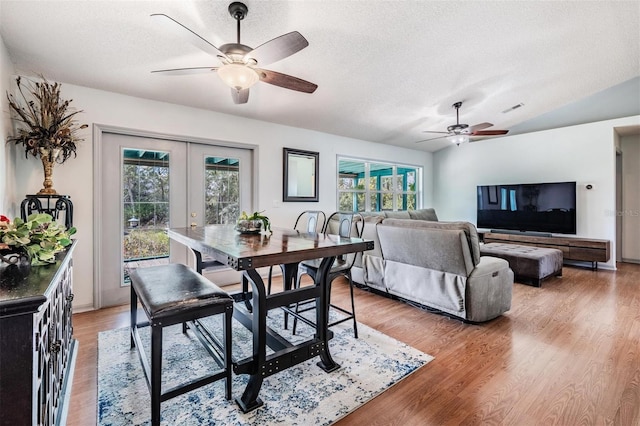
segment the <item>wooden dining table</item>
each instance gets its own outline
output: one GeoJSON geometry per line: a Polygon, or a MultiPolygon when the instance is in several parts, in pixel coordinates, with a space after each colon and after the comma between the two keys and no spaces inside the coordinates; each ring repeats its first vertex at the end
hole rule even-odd
{"type": "Polygon", "coordinates": [[[327,326],[329,310],[329,289],[328,274],[336,257],[344,254],[372,250],[375,242],[354,237],[348,238],[332,234],[314,233],[302,233],[293,229],[273,228],[272,233],[242,234],[235,230],[234,225],[209,225],[202,227],[172,228],[166,232],[170,238],[190,248],[199,260],[204,254],[238,271],[243,271],[243,278],[251,284],[251,291],[241,291],[232,295],[236,303],[245,303],[249,309],[234,309],[234,318],[252,331],[253,341],[252,356],[239,360],[234,359],[233,368],[235,374],[249,374],[249,379],[242,396],[235,399],[243,412],[249,412],[264,404],[258,396],[264,379],[283,370],[318,356],[318,366],[328,373],[341,367],[331,358],[328,342],[333,335],[327,326]],[[287,309],[296,303],[313,299],[316,305],[315,334],[308,340],[301,343],[293,344],[266,325],[267,314],[269,310],[277,308],[287,309]],[[296,277],[298,264],[303,261],[318,258],[322,259],[314,285],[297,288],[293,285],[296,277]],[[279,264],[283,272],[283,291],[267,295],[263,280],[257,269],[279,264]],[[274,351],[267,356],[267,347],[274,351]]]}

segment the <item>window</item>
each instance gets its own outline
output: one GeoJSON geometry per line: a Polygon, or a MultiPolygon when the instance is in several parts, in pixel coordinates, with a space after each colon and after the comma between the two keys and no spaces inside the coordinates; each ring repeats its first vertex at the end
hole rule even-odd
{"type": "Polygon", "coordinates": [[[338,202],[338,211],[374,211],[397,210],[414,210],[421,207],[422,201],[422,168],[414,166],[338,157],[338,176],[337,180],[338,202]]]}

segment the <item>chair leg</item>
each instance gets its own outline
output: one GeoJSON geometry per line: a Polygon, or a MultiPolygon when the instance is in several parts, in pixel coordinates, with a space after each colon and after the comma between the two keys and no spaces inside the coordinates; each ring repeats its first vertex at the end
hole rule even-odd
{"type": "Polygon", "coordinates": [[[161,403],[161,383],[162,361],[162,326],[153,324],[152,323],[151,340],[151,422],[152,426],[160,425],[161,411],[160,407],[161,403]]]}
{"type": "Polygon", "coordinates": [[[353,321],[354,333],[354,337],[358,339],[358,334],[356,316],[355,310],[354,295],[353,286],[353,282],[351,278],[351,275],[349,273],[348,278],[350,290],[351,304],[353,321]]]}
{"type": "MultiPolygon", "coordinates": [[[[296,334],[297,324],[298,318],[295,316],[293,316],[293,322],[292,331],[292,335],[294,335],[296,334]]],[[[296,302],[294,312],[297,314],[299,311],[299,302],[296,302]]],[[[285,324],[285,328],[286,330],[286,325],[288,324],[285,324]]]]}
{"type": "Polygon", "coordinates": [[[131,284],[130,295],[130,347],[133,348],[136,346],[134,337],[133,336],[134,330],[137,325],[137,295],[132,285],[131,284]]]}
{"type": "MultiPolygon", "coordinates": [[[[301,279],[302,275],[306,274],[312,277],[312,278],[315,282],[315,275],[309,272],[310,271],[303,272],[302,273],[300,269],[298,269],[298,273],[294,285],[296,289],[300,288],[301,279]]],[[[298,319],[294,316],[293,320],[292,335],[296,335],[297,323],[298,319]]],[[[295,305],[295,309],[294,311],[296,314],[299,313],[299,308],[300,302],[296,302],[295,305]]],[[[285,322],[285,330],[287,325],[285,322]]]]}
{"type": "Polygon", "coordinates": [[[269,268],[268,278],[267,295],[271,295],[272,281],[273,266],[272,264],[269,268]]]}
{"type": "Polygon", "coordinates": [[[230,400],[232,396],[232,335],[232,327],[233,307],[231,306],[225,311],[224,336],[225,341],[224,346],[224,366],[226,375],[225,379],[226,399],[230,400]]]}

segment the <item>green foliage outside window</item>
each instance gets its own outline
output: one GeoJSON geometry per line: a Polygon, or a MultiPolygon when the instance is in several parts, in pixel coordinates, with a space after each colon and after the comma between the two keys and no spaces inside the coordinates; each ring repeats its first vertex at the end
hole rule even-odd
{"type": "Polygon", "coordinates": [[[169,238],[163,229],[136,229],[128,232],[124,237],[123,244],[125,259],[139,259],[161,257],[169,255],[169,238]]]}
{"type": "Polygon", "coordinates": [[[205,214],[205,219],[207,224],[215,224],[234,223],[240,215],[239,200],[239,172],[237,167],[226,168],[220,167],[206,169],[205,176],[206,191],[205,198],[206,205],[205,214]]]}
{"type": "Polygon", "coordinates": [[[418,209],[417,179],[422,169],[409,166],[393,165],[382,163],[371,163],[365,160],[345,159],[340,159],[338,163],[338,209],[346,211],[412,210],[418,209]]]}
{"type": "MultiPolygon", "coordinates": [[[[169,241],[164,230],[170,225],[169,196],[169,155],[165,152],[145,152],[142,158],[138,150],[125,150],[125,158],[123,172],[123,230],[125,235],[123,246],[124,258],[127,260],[169,256],[169,241]]],[[[238,161],[233,159],[217,159],[223,161],[218,164],[207,163],[205,170],[205,224],[234,223],[240,215],[239,204],[239,176],[238,161]]]]}

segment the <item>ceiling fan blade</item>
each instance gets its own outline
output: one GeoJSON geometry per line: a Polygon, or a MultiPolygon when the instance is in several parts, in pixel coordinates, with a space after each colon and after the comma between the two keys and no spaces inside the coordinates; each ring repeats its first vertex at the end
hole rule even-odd
{"type": "Polygon", "coordinates": [[[202,50],[222,60],[231,61],[228,57],[215,46],[187,27],[170,17],[164,14],[152,14],[151,17],[152,18],[168,30],[185,39],[202,50]]]}
{"type": "Polygon", "coordinates": [[[187,68],[178,68],[174,69],[156,70],[150,72],[153,73],[162,73],[166,75],[186,75],[197,74],[202,73],[213,72],[217,71],[218,67],[191,67],[187,68]]]}
{"type": "Polygon", "coordinates": [[[231,88],[231,92],[232,98],[235,104],[244,104],[248,102],[249,93],[249,89],[237,90],[233,88],[231,88]]]}
{"type": "Polygon", "coordinates": [[[267,65],[285,58],[301,50],[309,45],[308,41],[297,31],[294,31],[280,36],[264,43],[245,55],[245,60],[254,59],[259,66],[267,65]]]}
{"type": "Polygon", "coordinates": [[[473,136],[492,136],[503,135],[507,134],[510,130],[484,130],[480,131],[476,131],[470,134],[473,136]]]}
{"type": "Polygon", "coordinates": [[[433,131],[423,131],[423,133],[427,133],[442,134],[449,134],[449,132],[433,131]]]}
{"type": "Polygon", "coordinates": [[[257,68],[254,68],[259,75],[261,81],[277,86],[306,93],[313,93],[318,87],[316,84],[288,75],[269,70],[257,68]]]}
{"type": "Polygon", "coordinates": [[[485,123],[480,123],[470,127],[469,130],[470,133],[487,128],[493,126],[493,124],[492,123],[484,122],[485,123]]]}
{"type": "MultiPolygon", "coordinates": [[[[414,142],[417,143],[421,143],[433,140],[445,138],[447,136],[437,136],[439,137],[435,137],[418,141],[414,142]]],[[[443,133],[441,132],[432,132],[435,133],[443,133]]],[[[448,135],[448,133],[444,133],[447,135],[448,135]]]]}

